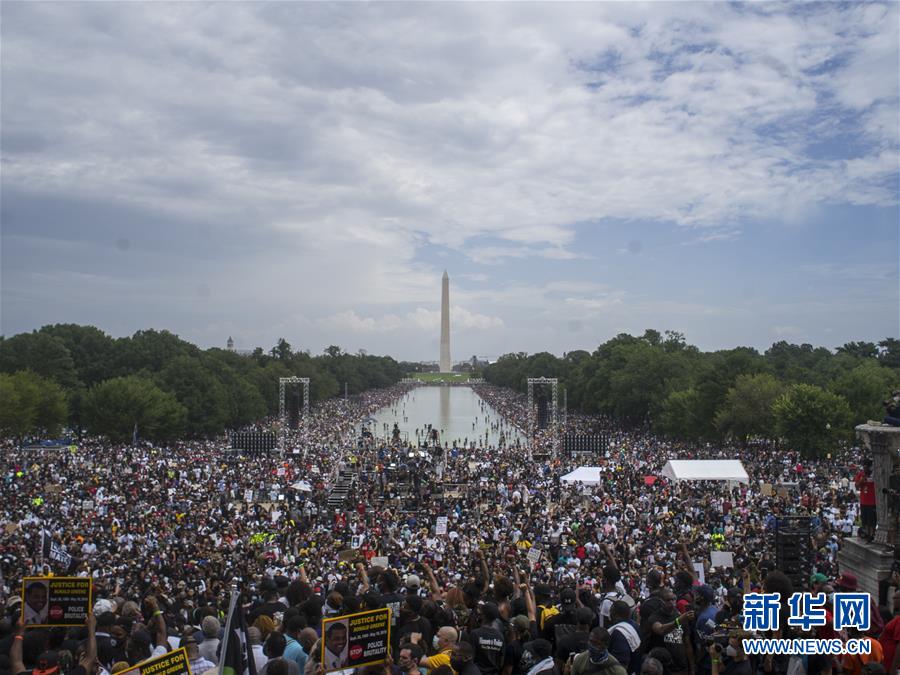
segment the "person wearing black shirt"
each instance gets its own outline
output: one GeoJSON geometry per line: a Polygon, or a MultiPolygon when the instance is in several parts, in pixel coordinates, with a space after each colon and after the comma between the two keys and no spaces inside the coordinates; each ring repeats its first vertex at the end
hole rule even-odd
{"type": "Polygon", "coordinates": [[[381,595],[380,601],[383,607],[391,609],[391,628],[392,632],[396,629],[398,617],[400,612],[400,607],[403,601],[403,596],[398,593],[399,583],[399,579],[396,573],[392,570],[385,570],[378,575],[377,587],[381,595]]]}
{"type": "Polygon", "coordinates": [[[675,606],[675,594],[671,589],[665,588],[658,594],[662,604],[662,609],[647,620],[649,631],[647,635],[649,648],[661,647],[666,649],[672,658],[671,675],[687,674],[692,668],[693,655],[691,650],[690,635],[690,623],[693,619],[693,612],[689,611],[679,615],[675,606]]]}
{"type": "Polygon", "coordinates": [[[590,628],[594,618],[594,614],[592,610],[586,607],[580,607],[574,612],[575,626],[575,631],[562,636],[558,641],[555,653],[557,667],[561,670],[571,655],[576,655],[588,649],[590,628]]]}
{"type": "Polygon", "coordinates": [[[571,588],[564,588],[560,593],[560,609],[559,613],[547,619],[544,623],[541,637],[549,641],[555,650],[558,646],[559,640],[565,635],[575,631],[576,620],[575,616],[576,604],[576,591],[571,588]]]}
{"type": "Polygon", "coordinates": [[[525,648],[537,635],[536,624],[523,615],[516,615],[510,622],[510,628],[507,638],[507,642],[505,650],[503,675],[525,675],[535,663],[523,663],[525,648]]]}
{"type": "Polygon", "coordinates": [[[491,625],[499,616],[499,609],[495,603],[489,602],[481,606],[480,610],[481,626],[467,633],[464,640],[473,646],[475,664],[483,675],[500,675],[503,665],[505,646],[505,637],[491,625]]]}
{"type": "Polygon", "coordinates": [[[453,646],[451,655],[450,666],[457,675],[481,675],[481,671],[474,662],[474,651],[472,645],[466,642],[459,642],[453,646]]]}
{"type": "Polygon", "coordinates": [[[278,600],[278,591],[274,580],[266,579],[261,584],[260,589],[263,599],[263,603],[250,611],[247,616],[247,620],[248,624],[252,624],[258,617],[264,615],[274,619],[276,613],[283,613],[287,611],[287,606],[278,600]]]}
{"type": "Polygon", "coordinates": [[[419,616],[423,603],[422,598],[416,595],[407,595],[404,602],[401,606],[399,617],[397,621],[398,627],[392,636],[392,642],[397,645],[409,641],[409,636],[414,633],[419,633],[423,644],[432,644],[433,632],[431,622],[426,618],[419,616]]]}

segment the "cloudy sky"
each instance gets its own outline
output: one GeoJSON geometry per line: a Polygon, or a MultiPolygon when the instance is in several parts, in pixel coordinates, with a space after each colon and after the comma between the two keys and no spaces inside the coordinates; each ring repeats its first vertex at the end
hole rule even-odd
{"type": "Polygon", "coordinates": [[[453,357],[592,348],[620,332],[674,329],[705,350],[747,345],[763,349],[780,339],[828,346],[900,335],[898,92],[898,3],[657,3],[531,4],[3,2],[2,9],[2,331],[6,336],[54,322],[91,323],[117,337],[144,328],[166,328],[203,346],[271,347],[279,336],[316,354],[329,344],[412,359],[437,359],[441,273],[450,273],[453,357]]]}

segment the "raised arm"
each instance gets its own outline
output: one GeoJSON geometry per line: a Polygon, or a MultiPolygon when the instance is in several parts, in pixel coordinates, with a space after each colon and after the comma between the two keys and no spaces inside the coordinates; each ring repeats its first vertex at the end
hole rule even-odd
{"type": "Polygon", "coordinates": [[[513,575],[514,584],[515,592],[514,597],[518,597],[523,592],[521,591],[522,581],[520,571],[513,556],[510,556],[511,560],[511,564],[513,575]]]}
{"type": "Polygon", "coordinates": [[[358,575],[362,588],[361,592],[364,593],[368,592],[370,588],[370,583],[365,566],[362,562],[357,562],[356,567],[358,575]]]}
{"type": "Polygon", "coordinates": [[[167,635],[166,626],[162,611],[159,607],[158,601],[155,596],[151,595],[146,598],[147,606],[151,613],[150,623],[154,634],[154,643],[157,647],[161,645],[167,647],[167,635]]]}
{"type": "Polygon", "coordinates": [[[438,601],[443,599],[443,593],[430,565],[423,562],[422,565],[428,583],[432,591],[432,599],[438,601]]]}
{"type": "Polygon", "coordinates": [[[25,672],[26,669],[23,660],[24,625],[20,617],[16,624],[15,632],[11,646],[9,651],[10,663],[12,671],[15,675],[25,672]]]}
{"type": "Polygon", "coordinates": [[[602,547],[606,555],[607,564],[619,570],[620,567],[616,559],[615,552],[613,548],[607,543],[603,543],[602,547]]]}
{"type": "Polygon", "coordinates": [[[92,612],[86,619],[85,623],[88,632],[88,636],[83,657],[79,660],[79,665],[83,667],[87,673],[92,673],[97,663],[97,644],[95,632],[96,626],[96,617],[92,612]]]}
{"type": "Polygon", "coordinates": [[[681,542],[678,546],[678,559],[682,562],[684,571],[688,572],[691,576],[693,581],[696,581],[696,576],[686,542],[681,542]]]}
{"type": "Polygon", "coordinates": [[[482,586],[481,591],[483,594],[488,592],[490,581],[490,575],[487,563],[483,551],[479,548],[475,550],[475,557],[479,562],[482,574],[482,586]]]}

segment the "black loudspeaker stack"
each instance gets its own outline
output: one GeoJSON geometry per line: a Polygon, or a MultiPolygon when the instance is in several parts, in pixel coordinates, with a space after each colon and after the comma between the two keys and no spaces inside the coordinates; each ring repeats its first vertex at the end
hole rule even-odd
{"type": "Polygon", "coordinates": [[[606,434],[579,434],[569,433],[564,435],[563,440],[563,452],[569,455],[577,453],[605,453],[608,447],[608,439],[606,434]]]}
{"type": "Polygon", "coordinates": [[[809,517],[801,516],[777,518],[776,528],[775,547],[776,567],[791,579],[795,592],[807,589],[809,580],[815,561],[813,548],[811,544],[811,525],[809,517]]]}
{"type": "Polygon", "coordinates": [[[231,439],[232,443],[232,449],[242,450],[251,455],[263,454],[276,449],[277,445],[277,438],[275,432],[261,431],[243,431],[232,433],[231,439]]]}

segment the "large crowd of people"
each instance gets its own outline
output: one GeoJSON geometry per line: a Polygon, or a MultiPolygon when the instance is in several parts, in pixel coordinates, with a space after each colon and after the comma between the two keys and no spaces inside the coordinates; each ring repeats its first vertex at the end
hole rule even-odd
{"type": "MultiPolygon", "coordinates": [[[[220,642],[232,588],[237,588],[255,670],[270,675],[315,675],[331,668],[322,659],[321,619],[381,607],[392,609],[391,654],[387,663],[362,668],[365,674],[496,675],[638,675],[744,675],[757,671],[816,675],[836,667],[858,675],[880,663],[893,674],[900,660],[900,620],[892,620],[894,605],[878,607],[868,634],[881,656],[857,663],[838,658],[785,659],[748,657],[740,646],[742,596],[756,587],[786,591],[791,582],[775,565],[773,528],[779,516],[809,515],[815,560],[808,586],[827,593],[856,589],[856,578],[837,569],[840,542],[858,528],[860,452],[849,450],[821,460],[803,460],[789,449],[766,444],[697,446],[661,439],[644,429],[620,429],[604,418],[567,415],[567,433],[604,433],[609,449],[591,457],[554,453],[549,431],[541,431],[530,446],[480,444],[463,449],[360,437],[364,419],[408,393],[408,384],[347,399],[333,399],[315,407],[280,451],[249,456],[228,449],[225,441],[186,441],[161,448],[145,444],[123,447],[87,437],[74,447],[28,448],[5,442],[0,453],[0,563],[6,615],[0,626],[0,675],[117,672],[178,646],[186,646],[193,673],[221,670],[220,642]],[[49,574],[92,577],[95,605],[87,626],[75,630],[28,628],[20,625],[22,578],[49,574]],[[668,482],[660,471],[671,458],[741,459],[750,477],[749,484],[668,482]],[[598,485],[566,484],[559,479],[584,462],[603,467],[603,480],[598,485]],[[732,552],[733,567],[712,567],[713,551],[732,552]]],[[[523,435],[529,431],[525,398],[507,390],[476,384],[483,404],[523,435]]]]}

